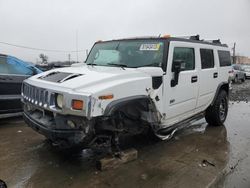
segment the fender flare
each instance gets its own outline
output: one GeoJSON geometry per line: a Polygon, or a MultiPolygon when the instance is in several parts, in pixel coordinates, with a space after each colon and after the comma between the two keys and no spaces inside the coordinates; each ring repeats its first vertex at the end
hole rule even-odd
{"type": "Polygon", "coordinates": [[[134,96],[123,98],[113,101],[107,105],[107,106],[104,112],[104,116],[109,116],[113,114],[116,110],[123,106],[127,104],[132,103],[139,101],[148,102],[146,103],[151,103],[151,100],[149,96],[141,95],[136,95],[138,96],[134,96]]]}
{"type": "Polygon", "coordinates": [[[211,106],[213,105],[216,99],[219,94],[220,90],[225,87],[226,91],[228,94],[229,96],[229,83],[227,82],[221,82],[218,86],[214,97],[212,101],[211,106]]]}

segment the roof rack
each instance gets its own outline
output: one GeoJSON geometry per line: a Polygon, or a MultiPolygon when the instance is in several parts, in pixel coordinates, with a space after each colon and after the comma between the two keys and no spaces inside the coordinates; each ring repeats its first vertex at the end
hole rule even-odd
{"type": "Polygon", "coordinates": [[[193,40],[200,40],[200,35],[196,34],[198,35],[188,36],[179,36],[176,38],[181,38],[193,40]]]}
{"type": "Polygon", "coordinates": [[[228,47],[228,45],[226,44],[222,44],[220,40],[221,39],[217,39],[215,40],[202,40],[205,42],[216,44],[217,44],[228,47]]]}
{"type": "Polygon", "coordinates": [[[227,46],[228,48],[228,45],[226,44],[222,44],[220,40],[221,39],[209,40],[200,39],[200,35],[196,34],[198,35],[188,36],[181,36],[176,38],[182,38],[191,40],[195,40],[209,43],[222,45],[223,46],[227,46]]]}
{"type": "Polygon", "coordinates": [[[217,40],[203,40],[203,41],[217,44],[221,44],[221,43],[220,39],[215,39],[217,40]]]}

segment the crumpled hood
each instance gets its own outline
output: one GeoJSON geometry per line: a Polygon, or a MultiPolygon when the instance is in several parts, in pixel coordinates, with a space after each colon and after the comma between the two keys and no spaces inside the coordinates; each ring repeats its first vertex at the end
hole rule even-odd
{"type": "Polygon", "coordinates": [[[85,65],[80,67],[71,67],[56,69],[51,70],[34,76],[28,79],[28,83],[29,82],[34,85],[39,81],[39,85],[43,85],[48,87],[51,86],[75,90],[75,91],[83,89],[87,92],[87,88],[95,86],[96,88],[102,84],[108,84],[106,83],[114,84],[114,82],[118,83],[123,82],[126,80],[132,81],[130,80],[147,79],[152,77],[150,76],[159,76],[163,74],[161,68],[150,67],[144,68],[125,68],[115,67],[93,66],[87,66],[85,65]]]}

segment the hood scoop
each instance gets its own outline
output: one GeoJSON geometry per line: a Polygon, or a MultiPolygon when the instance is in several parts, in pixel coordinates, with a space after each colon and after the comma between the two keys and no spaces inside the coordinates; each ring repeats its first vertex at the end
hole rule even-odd
{"type": "Polygon", "coordinates": [[[46,75],[42,76],[37,79],[39,79],[52,82],[61,83],[62,83],[68,80],[84,75],[82,74],[77,74],[73,73],[61,72],[55,71],[57,72],[52,72],[46,75]]]}

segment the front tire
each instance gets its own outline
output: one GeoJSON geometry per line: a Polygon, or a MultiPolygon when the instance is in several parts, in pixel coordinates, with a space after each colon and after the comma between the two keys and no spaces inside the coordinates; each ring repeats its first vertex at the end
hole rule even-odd
{"type": "Polygon", "coordinates": [[[245,82],[246,78],[245,74],[242,80],[242,82],[245,82]]]}
{"type": "Polygon", "coordinates": [[[238,76],[236,74],[234,81],[234,83],[238,83],[239,81],[238,76]]]}
{"type": "Polygon", "coordinates": [[[216,99],[213,105],[210,105],[207,109],[205,113],[205,118],[208,124],[214,126],[222,126],[226,119],[228,111],[228,95],[226,91],[225,90],[221,90],[216,99]]]}

